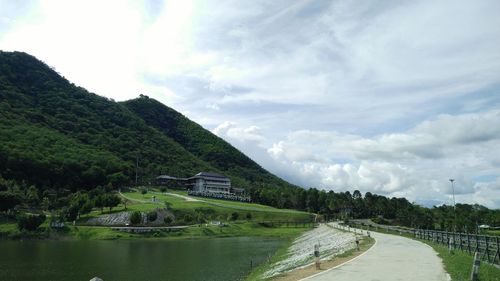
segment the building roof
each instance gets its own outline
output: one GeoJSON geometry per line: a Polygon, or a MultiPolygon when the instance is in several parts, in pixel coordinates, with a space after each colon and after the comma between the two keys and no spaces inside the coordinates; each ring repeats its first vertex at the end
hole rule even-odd
{"type": "Polygon", "coordinates": [[[227,177],[223,175],[215,173],[209,172],[201,172],[197,174],[196,173],[195,177],[207,177],[222,178],[226,179],[227,177]]]}
{"type": "Polygon", "coordinates": [[[172,180],[177,180],[178,178],[167,175],[161,175],[156,178],[157,179],[172,180]]]}

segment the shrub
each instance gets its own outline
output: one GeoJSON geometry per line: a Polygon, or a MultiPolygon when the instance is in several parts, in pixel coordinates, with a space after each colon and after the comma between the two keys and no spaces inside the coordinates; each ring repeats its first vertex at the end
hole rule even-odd
{"type": "Polygon", "coordinates": [[[231,215],[231,220],[233,220],[234,221],[238,219],[239,215],[239,213],[237,212],[233,212],[231,215]]]}
{"type": "Polygon", "coordinates": [[[253,219],[252,218],[252,214],[251,213],[247,213],[246,215],[246,219],[249,220],[253,219]]]}
{"type": "Polygon", "coordinates": [[[160,186],[160,191],[163,193],[167,191],[167,188],[163,186],[161,188],[160,186]]]}
{"type": "Polygon", "coordinates": [[[156,220],[158,216],[156,211],[152,211],[147,214],[148,221],[150,221],[151,222],[156,220]]]}
{"type": "Polygon", "coordinates": [[[168,225],[172,223],[173,221],[173,220],[170,216],[166,216],[164,219],[164,223],[168,225]]]}
{"type": "Polygon", "coordinates": [[[142,219],[142,215],[141,212],[137,211],[135,211],[131,214],[130,219],[130,223],[133,224],[137,224],[141,223],[142,219]]]}
{"type": "Polygon", "coordinates": [[[23,230],[32,231],[36,230],[46,219],[46,217],[44,214],[38,215],[34,215],[22,214],[17,217],[17,223],[19,230],[23,230]]]}
{"type": "Polygon", "coordinates": [[[191,214],[188,214],[184,215],[184,221],[187,223],[189,223],[193,221],[193,216],[191,214]]]}

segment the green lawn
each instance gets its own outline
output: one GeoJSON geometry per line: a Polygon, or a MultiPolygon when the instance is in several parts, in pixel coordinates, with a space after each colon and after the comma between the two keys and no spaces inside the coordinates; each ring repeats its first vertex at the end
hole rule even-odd
{"type": "MultiPolygon", "coordinates": [[[[131,204],[127,205],[130,210],[148,211],[160,207],[162,208],[166,207],[180,214],[188,214],[202,213],[206,215],[208,219],[226,221],[234,212],[238,213],[238,220],[246,220],[247,214],[251,214],[251,221],[303,221],[311,219],[311,214],[294,210],[280,209],[275,208],[258,204],[212,199],[197,197],[188,197],[199,201],[191,201],[169,194],[163,194],[155,192],[149,192],[144,195],[138,192],[123,192],[124,196],[131,199],[131,204]],[[154,204],[151,199],[155,195],[156,201],[154,204]]],[[[187,193],[177,191],[176,193],[187,197],[187,193]]]]}
{"type": "MultiPolygon", "coordinates": [[[[453,254],[449,254],[446,246],[429,242],[430,241],[421,241],[431,246],[439,255],[442,259],[446,270],[450,275],[453,281],[466,281],[470,280],[470,276],[473,262],[473,258],[470,254],[458,250],[454,250],[453,254]]],[[[486,263],[481,263],[480,268],[479,276],[479,280],[484,281],[500,281],[500,269],[486,263]]]]}

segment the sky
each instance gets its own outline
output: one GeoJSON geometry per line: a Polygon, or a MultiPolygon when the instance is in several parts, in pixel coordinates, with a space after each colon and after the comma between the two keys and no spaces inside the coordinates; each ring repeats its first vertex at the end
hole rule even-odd
{"type": "Polygon", "coordinates": [[[359,191],[399,197],[427,206],[453,203],[453,190],[457,203],[481,204],[491,208],[500,208],[500,16],[500,0],[460,1],[319,1],[259,0],[237,1],[210,0],[154,1],[18,1],[0,0],[0,49],[6,51],[25,51],[44,61],[69,80],[97,94],[120,101],[134,98],[143,93],[175,109],[232,144],[268,170],[297,185],[337,191],[359,191]],[[456,179],[452,190],[450,178],[456,179]]]}

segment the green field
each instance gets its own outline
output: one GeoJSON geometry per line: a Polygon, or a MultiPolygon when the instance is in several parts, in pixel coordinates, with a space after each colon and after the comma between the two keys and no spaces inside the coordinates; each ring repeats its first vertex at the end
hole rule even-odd
{"type": "Polygon", "coordinates": [[[238,213],[238,220],[263,221],[309,221],[313,217],[308,213],[294,210],[280,209],[258,204],[214,199],[208,198],[187,196],[187,192],[181,192],[177,191],[172,194],[163,194],[159,192],[149,192],[143,195],[139,192],[125,192],[121,194],[129,200],[128,210],[136,210],[145,212],[159,208],[167,208],[173,211],[177,215],[181,216],[187,214],[195,215],[202,214],[208,220],[228,221],[233,213],[238,213]],[[192,201],[173,195],[174,194],[187,197],[194,201],[192,201]],[[152,202],[152,196],[156,196],[156,202],[152,202]],[[251,219],[247,219],[248,213],[251,219]]]}

